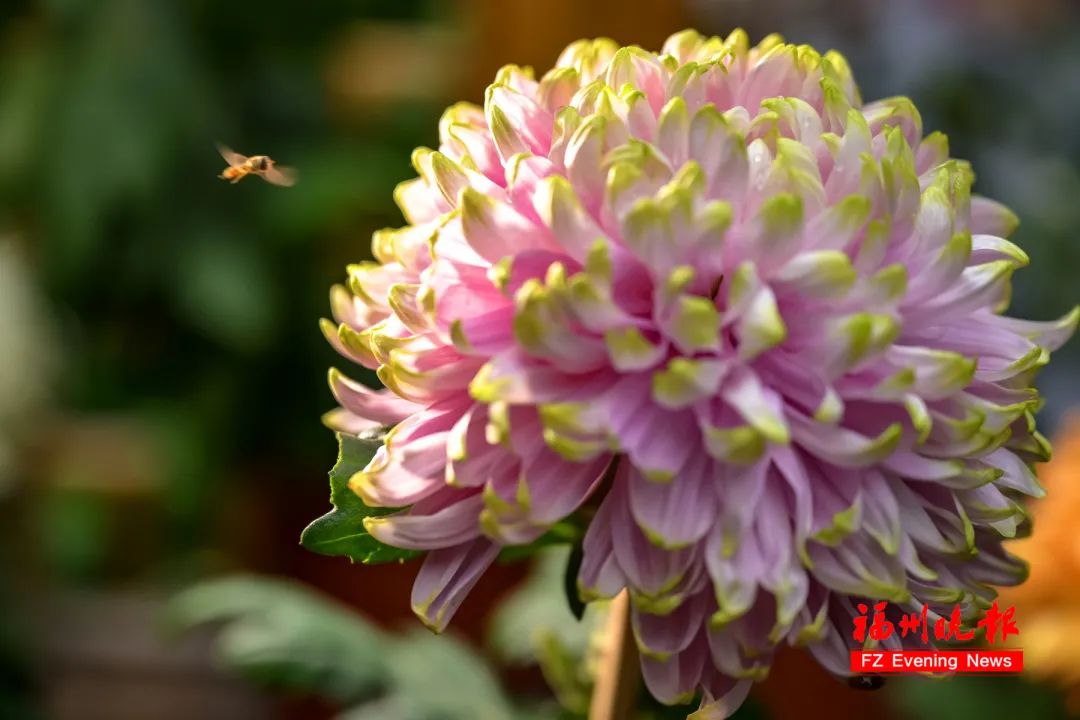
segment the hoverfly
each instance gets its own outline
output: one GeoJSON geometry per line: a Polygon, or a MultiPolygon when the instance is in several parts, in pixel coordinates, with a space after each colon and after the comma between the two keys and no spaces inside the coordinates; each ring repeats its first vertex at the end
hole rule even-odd
{"type": "Polygon", "coordinates": [[[250,174],[258,175],[271,184],[288,187],[296,183],[296,173],[294,169],[278,165],[269,156],[259,155],[248,157],[234,151],[219,143],[217,149],[229,166],[218,176],[234,184],[250,174]]]}

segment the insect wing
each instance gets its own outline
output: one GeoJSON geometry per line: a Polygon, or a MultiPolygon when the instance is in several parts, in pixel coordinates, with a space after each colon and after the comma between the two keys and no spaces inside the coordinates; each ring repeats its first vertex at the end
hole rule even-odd
{"type": "Polygon", "coordinates": [[[297,175],[296,170],[290,167],[281,167],[272,165],[261,174],[265,180],[273,184],[285,187],[290,187],[296,183],[297,175]]]}
{"type": "Polygon", "coordinates": [[[225,161],[232,167],[239,167],[244,165],[248,159],[247,157],[232,150],[226,146],[220,143],[217,143],[217,149],[225,161]]]}

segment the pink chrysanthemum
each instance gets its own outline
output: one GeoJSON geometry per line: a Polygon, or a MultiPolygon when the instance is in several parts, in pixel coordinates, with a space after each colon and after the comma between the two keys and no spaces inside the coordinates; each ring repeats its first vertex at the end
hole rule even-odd
{"type": "Polygon", "coordinates": [[[645,680],[658,700],[677,703],[700,691],[715,710],[737,708],[751,681],[764,677],[778,643],[806,644],[827,669],[846,675],[855,597],[944,611],[959,601],[972,616],[995,595],[989,586],[1018,583],[1025,570],[1000,544],[1027,527],[1018,497],[1041,492],[1030,467],[1049,451],[1032,418],[1040,403],[1030,378],[1075,328],[1076,312],[1057,322],[1035,323],[1003,317],[1011,273],[1028,259],[1007,239],[1017,220],[1000,204],[970,194],[973,173],[965,162],[949,158],[944,135],[924,135],[917,109],[904,97],[863,105],[843,57],[769,37],[753,48],[738,30],[725,40],[684,32],[669,38],[660,55],[602,40],[573,43],[539,82],[528,69],[506,66],[487,90],[484,106],[454,105],[440,122],[440,149],[415,151],[416,178],[395,193],[409,226],[374,234],[374,261],[350,267],[350,291],[335,287],[328,336],[344,356],[376,371],[389,391],[375,392],[332,372],[332,387],[342,407],[329,422],[347,434],[375,425],[395,425],[384,446],[349,486],[370,506],[404,509],[364,521],[369,534],[391,546],[429,551],[414,586],[413,608],[432,628],[442,629],[502,546],[529,543],[572,513],[589,519],[578,585],[584,599],[609,598],[628,587],[645,680]]]}

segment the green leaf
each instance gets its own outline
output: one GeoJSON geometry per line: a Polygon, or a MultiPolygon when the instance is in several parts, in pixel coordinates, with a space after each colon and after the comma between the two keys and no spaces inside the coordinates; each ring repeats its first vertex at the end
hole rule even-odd
{"type": "Polygon", "coordinates": [[[448,635],[436,636],[425,630],[415,630],[395,639],[385,658],[385,665],[399,691],[395,696],[401,715],[385,715],[381,717],[415,718],[419,720],[514,720],[521,717],[510,702],[486,661],[466,644],[448,635]]]}
{"type": "Polygon", "coordinates": [[[382,693],[394,681],[385,665],[385,656],[391,640],[366,621],[336,603],[292,582],[240,576],[202,582],[180,593],[170,602],[166,616],[167,625],[174,631],[184,631],[206,623],[224,623],[216,647],[224,666],[260,684],[311,692],[342,702],[353,702],[382,693]]]}
{"type": "Polygon", "coordinates": [[[435,636],[423,630],[400,635],[384,633],[370,622],[317,591],[295,582],[246,576],[235,576],[202,582],[174,596],[166,611],[167,628],[176,632],[213,622],[222,625],[214,646],[224,666],[257,684],[306,692],[322,697],[345,709],[335,717],[341,720],[554,720],[554,713],[516,706],[500,686],[498,677],[480,654],[451,635],[435,636]]]}
{"type": "Polygon", "coordinates": [[[365,467],[383,443],[383,433],[360,436],[354,436],[338,433],[339,453],[337,462],[329,474],[331,489],[330,499],[334,509],[311,523],[302,533],[300,542],[303,547],[315,553],[333,556],[347,556],[354,562],[373,564],[404,560],[416,556],[416,552],[392,547],[379,542],[366,531],[362,522],[365,517],[389,514],[398,510],[394,508],[373,508],[368,506],[347,486],[350,478],[365,467]]]}

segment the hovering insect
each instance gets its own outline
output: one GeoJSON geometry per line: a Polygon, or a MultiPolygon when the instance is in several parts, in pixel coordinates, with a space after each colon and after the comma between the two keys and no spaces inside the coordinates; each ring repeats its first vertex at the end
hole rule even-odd
{"type": "Polygon", "coordinates": [[[278,165],[269,157],[264,155],[244,156],[219,143],[217,147],[219,152],[229,165],[218,177],[230,181],[234,184],[250,174],[258,175],[271,184],[287,187],[294,185],[296,181],[296,173],[294,169],[278,165]]]}

